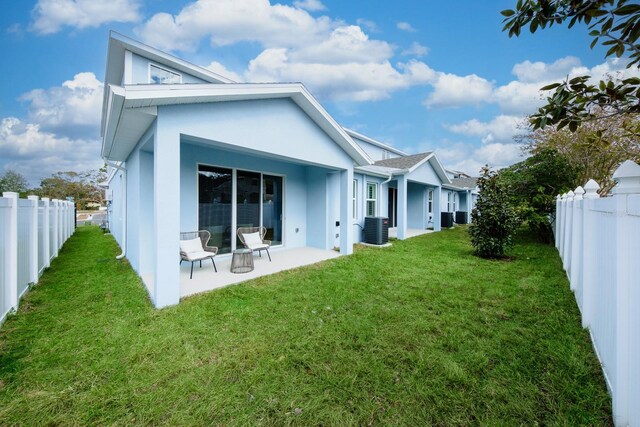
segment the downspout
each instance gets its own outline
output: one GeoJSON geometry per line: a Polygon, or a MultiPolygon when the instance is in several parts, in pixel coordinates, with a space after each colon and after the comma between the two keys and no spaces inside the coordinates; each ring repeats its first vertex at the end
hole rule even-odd
{"type": "Polygon", "coordinates": [[[126,255],[127,231],[127,169],[122,166],[122,162],[119,164],[114,163],[105,159],[103,159],[107,165],[123,172],[124,177],[123,182],[123,218],[122,222],[123,238],[122,251],[120,255],[116,256],[116,259],[119,260],[123,259],[126,255]]]}

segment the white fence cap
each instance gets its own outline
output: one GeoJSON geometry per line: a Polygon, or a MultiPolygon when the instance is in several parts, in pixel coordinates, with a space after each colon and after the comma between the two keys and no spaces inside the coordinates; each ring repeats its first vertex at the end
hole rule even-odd
{"type": "Polygon", "coordinates": [[[640,194],[640,166],[631,160],[627,160],[620,165],[613,174],[613,179],[617,182],[612,192],[614,194],[640,194]]]}
{"type": "Polygon", "coordinates": [[[585,193],[583,197],[585,199],[590,199],[599,198],[599,194],[597,192],[600,188],[599,184],[594,180],[590,179],[585,185],[584,187],[585,193]]]}

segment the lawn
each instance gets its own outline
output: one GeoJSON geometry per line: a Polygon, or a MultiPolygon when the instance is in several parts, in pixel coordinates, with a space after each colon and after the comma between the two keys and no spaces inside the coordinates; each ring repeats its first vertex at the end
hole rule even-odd
{"type": "Polygon", "coordinates": [[[185,299],[178,307],[154,310],[140,281],[126,262],[114,260],[120,249],[96,227],[80,227],[39,282],[23,300],[19,312],[0,327],[0,425],[165,425],[481,425],[611,425],[609,396],[587,332],[581,328],[579,314],[555,249],[520,236],[511,261],[480,260],[472,255],[465,229],[458,228],[394,243],[390,249],[358,248],[355,254],[185,299]]]}

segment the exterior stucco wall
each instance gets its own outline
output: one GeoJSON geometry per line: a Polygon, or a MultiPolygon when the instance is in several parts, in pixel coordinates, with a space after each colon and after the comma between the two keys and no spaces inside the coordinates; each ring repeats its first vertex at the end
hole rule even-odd
{"type": "Polygon", "coordinates": [[[426,186],[409,182],[407,190],[407,224],[408,228],[419,229],[425,229],[426,227],[425,198],[426,186]]]}
{"type": "Polygon", "coordinates": [[[387,158],[394,158],[400,156],[396,154],[383,148],[358,138],[352,136],[352,139],[370,156],[372,160],[376,161],[385,159],[384,154],[385,150],[388,154],[387,158]]]}

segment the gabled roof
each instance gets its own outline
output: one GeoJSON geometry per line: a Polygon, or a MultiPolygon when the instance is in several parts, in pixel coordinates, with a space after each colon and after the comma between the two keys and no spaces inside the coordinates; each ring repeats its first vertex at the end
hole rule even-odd
{"type": "Polygon", "coordinates": [[[432,152],[426,152],[417,154],[387,159],[376,161],[374,164],[377,166],[382,166],[404,170],[409,170],[420,164],[424,162],[425,159],[433,154],[432,152]]]}
{"type": "Polygon", "coordinates": [[[105,123],[105,131],[103,135],[102,156],[110,160],[125,160],[138,141],[155,119],[157,107],[163,105],[204,103],[289,98],[294,102],[335,142],[350,156],[357,165],[369,165],[374,163],[364,151],[324,109],[301,83],[286,84],[235,84],[213,84],[139,85],[121,86],[109,85],[108,101],[103,112],[103,119],[105,123]],[[119,146],[114,149],[116,139],[119,146]]]}
{"type": "Polygon", "coordinates": [[[476,188],[478,178],[476,177],[466,177],[464,178],[455,178],[451,180],[451,185],[462,189],[472,189],[476,188]]]}
{"type": "Polygon", "coordinates": [[[406,153],[391,146],[383,143],[367,136],[347,128],[343,128],[350,136],[361,140],[370,144],[384,149],[400,156],[407,156],[407,153],[406,153]]]}

